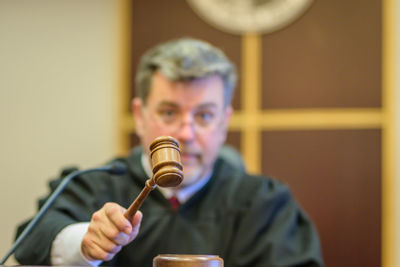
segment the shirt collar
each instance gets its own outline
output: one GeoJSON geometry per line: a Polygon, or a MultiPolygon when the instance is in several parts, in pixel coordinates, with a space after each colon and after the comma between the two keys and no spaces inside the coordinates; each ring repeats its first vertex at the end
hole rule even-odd
{"type": "MultiPolygon", "coordinates": [[[[158,189],[164,196],[167,199],[175,195],[178,199],[180,203],[184,203],[185,202],[192,196],[197,192],[208,182],[211,177],[211,173],[202,178],[198,181],[186,187],[177,189],[178,188],[165,187],[161,187],[157,186],[158,189]]],[[[152,175],[152,170],[150,164],[150,162],[148,156],[144,153],[142,153],[141,158],[141,163],[144,170],[147,176],[147,178],[151,178],[153,174],[152,175]]]]}

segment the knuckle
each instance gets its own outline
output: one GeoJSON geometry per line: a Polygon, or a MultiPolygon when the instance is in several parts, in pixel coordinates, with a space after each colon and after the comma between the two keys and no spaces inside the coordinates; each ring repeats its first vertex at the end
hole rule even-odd
{"type": "Polygon", "coordinates": [[[100,253],[102,254],[100,255],[102,260],[111,260],[115,255],[117,253],[121,250],[121,247],[114,244],[115,245],[109,245],[102,248],[103,249],[100,253]]]}
{"type": "Polygon", "coordinates": [[[117,245],[113,243],[111,243],[107,245],[103,248],[107,253],[114,253],[114,252],[116,249],[117,245]]]}
{"type": "Polygon", "coordinates": [[[90,233],[95,233],[96,232],[96,228],[93,224],[89,224],[87,232],[90,233]]]}
{"type": "Polygon", "coordinates": [[[96,246],[89,250],[90,256],[94,259],[106,261],[112,259],[115,254],[109,252],[111,251],[106,249],[107,248],[101,247],[96,246]]]}
{"type": "Polygon", "coordinates": [[[118,238],[118,237],[120,233],[117,229],[113,228],[114,229],[108,229],[109,232],[108,233],[109,236],[108,237],[113,240],[117,238],[118,238]]]}
{"type": "Polygon", "coordinates": [[[86,252],[86,253],[90,258],[95,259],[100,259],[98,254],[98,250],[97,250],[95,245],[94,247],[93,241],[89,238],[88,237],[84,237],[82,241],[82,251],[86,252]]]}
{"type": "Polygon", "coordinates": [[[107,209],[113,206],[113,203],[111,202],[106,202],[103,206],[103,208],[107,209]]]}
{"type": "Polygon", "coordinates": [[[97,222],[101,221],[101,212],[99,211],[97,211],[93,213],[92,216],[92,220],[93,222],[97,222]]]}
{"type": "Polygon", "coordinates": [[[85,235],[82,240],[82,246],[85,247],[89,247],[90,245],[90,238],[86,235],[85,235]]]}
{"type": "Polygon", "coordinates": [[[107,215],[112,214],[116,212],[116,205],[114,203],[108,202],[104,204],[104,208],[107,215]]]}

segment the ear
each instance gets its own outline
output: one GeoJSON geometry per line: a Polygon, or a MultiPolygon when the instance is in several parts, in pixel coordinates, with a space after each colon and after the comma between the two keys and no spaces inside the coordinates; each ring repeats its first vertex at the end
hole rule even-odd
{"type": "Polygon", "coordinates": [[[233,109],[231,105],[230,105],[225,109],[224,114],[224,118],[222,128],[223,126],[224,133],[222,142],[223,144],[226,140],[227,136],[228,128],[231,118],[233,114],[233,109]]]}
{"type": "Polygon", "coordinates": [[[141,138],[143,134],[144,128],[144,120],[143,107],[144,107],[143,103],[141,99],[137,97],[136,97],[132,100],[131,104],[131,107],[135,122],[136,134],[141,138]]]}
{"type": "Polygon", "coordinates": [[[231,105],[230,104],[227,108],[226,106],[224,117],[224,127],[227,129],[229,125],[231,118],[233,114],[233,109],[231,105]]]}

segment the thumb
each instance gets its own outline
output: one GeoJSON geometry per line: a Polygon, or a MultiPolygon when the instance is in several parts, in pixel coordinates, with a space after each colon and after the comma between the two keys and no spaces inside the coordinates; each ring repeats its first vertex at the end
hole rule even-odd
{"type": "Polygon", "coordinates": [[[137,211],[133,217],[131,221],[132,226],[135,227],[138,225],[139,227],[143,216],[143,215],[141,211],[137,211]]]}
{"type": "Polygon", "coordinates": [[[136,238],[137,234],[138,234],[139,230],[143,215],[141,212],[142,211],[137,211],[133,217],[130,222],[131,222],[132,226],[132,230],[130,234],[130,241],[131,241],[136,238]]]}

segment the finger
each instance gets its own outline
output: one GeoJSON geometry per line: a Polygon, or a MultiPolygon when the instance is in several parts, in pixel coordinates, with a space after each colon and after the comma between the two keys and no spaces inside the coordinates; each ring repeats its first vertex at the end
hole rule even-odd
{"type": "Polygon", "coordinates": [[[122,232],[114,238],[113,241],[117,244],[121,246],[125,246],[126,245],[131,241],[131,236],[126,234],[122,232]]]}
{"type": "Polygon", "coordinates": [[[107,252],[111,253],[115,253],[119,251],[120,249],[115,247],[123,245],[128,241],[126,241],[123,243],[116,242],[112,239],[108,238],[104,231],[106,231],[110,232],[110,229],[114,229],[116,234],[114,235],[118,235],[120,233],[116,230],[115,226],[111,225],[108,227],[98,227],[91,225],[89,225],[87,233],[84,238],[86,238],[87,243],[89,244],[94,243],[98,245],[100,247],[107,252]]]}
{"type": "Polygon", "coordinates": [[[100,230],[102,233],[100,240],[103,240],[103,242],[110,241],[117,245],[125,246],[128,242],[129,244],[130,236],[131,235],[126,234],[123,232],[119,232],[119,231],[113,224],[112,226],[105,228],[101,228],[100,230]]]}
{"type": "Polygon", "coordinates": [[[120,231],[111,220],[108,216],[120,210],[120,206],[114,203],[108,203],[103,206],[103,208],[96,212],[92,215],[92,220],[89,226],[88,232],[96,236],[97,237],[93,239],[98,241],[99,244],[106,243],[110,241],[118,245],[124,245],[128,242],[130,237],[126,234],[122,234],[120,231]]]}
{"type": "Polygon", "coordinates": [[[116,244],[124,246],[131,242],[137,235],[139,231],[140,226],[143,215],[139,210],[134,216],[131,221],[132,225],[131,231],[128,235],[123,232],[119,232],[117,235],[115,232],[119,230],[111,227],[107,229],[104,229],[105,233],[103,234],[115,242],[116,244]]]}
{"type": "Polygon", "coordinates": [[[119,232],[123,232],[129,235],[132,230],[132,226],[129,221],[125,218],[124,213],[125,209],[117,204],[113,203],[115,205],[107,205],[105,208],[105,212],[107,217],[113,225],[117,228],[119,232]]]}
{"type": "Polygon", "coordinates": [[[106,243],[101,243],[101,245],[95,241],[96,240],[89,238],[91,237],[87,235],[83,238],[82,242],[81,249],[84,256],[89,260],[98,260],[107,261],[112,259],[115,255],[117,253],[121,250],[121,246],[110,245],[111,242],[106,243]],[[105,247],[109,246],[109,248],[105,247]]]}
{"type": "Polygon", "coordinates": [[[102,250],[108,254],[113,255],[117,254],[122,248],[122,246],[120,245],[118,245],[113,242],[109,240],[105,241],[99,242],[94,241],[94,245],[95,244],[102,250]]]}
{"type": "Polygon", "coordinates": [[[93,214],[92,217],[91,221],[89,225],[88,232],[89,233],[95,236],[99,239],[101,240],[105,238],[105,237],[108,239],[112,239],[113,235],[118,235],[119,233],[118,228],[117,230],[115,226],[106,215],[106,204],[103,208],[93,214]]]}

